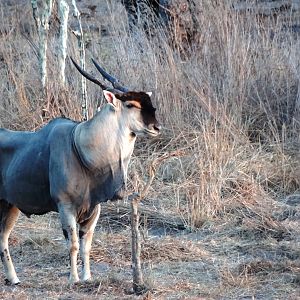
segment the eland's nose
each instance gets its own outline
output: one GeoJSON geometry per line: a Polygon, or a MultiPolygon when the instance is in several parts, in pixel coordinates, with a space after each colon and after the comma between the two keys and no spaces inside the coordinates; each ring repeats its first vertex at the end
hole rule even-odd
{"type": "Polygon", "coordinates": [[[160,132],[161,130],[161,126],[157,124],[155,124],[154,126],[153,124],[153,129],[156,131],[160,132]]]}
{"type": "Polygon", "coordinates": [[[162,127],[158,124],[154,124],[152,125],[152,129],[155,133],[156,131],[156,134],[160,134],[161,128],[162,127]]]}

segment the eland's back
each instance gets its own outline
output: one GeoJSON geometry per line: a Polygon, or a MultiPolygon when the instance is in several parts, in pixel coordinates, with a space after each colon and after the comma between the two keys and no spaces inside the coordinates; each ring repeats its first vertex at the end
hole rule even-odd
{"type": "Polygon", "coordinates": [[[71,131],[76,123],[67,119],[57,118],[49,123],[37,132],[15,131],[0,129],[0,170],[1,174],[0,183],[0,199],[4,200],[14,205],[27,215],[34,214],[43,214],[52,211],[57,211],[56,205],[51,198],[50,194],[49,177],[49,167],[50,147],[61,147],[61,153],[67,152],[67,148],[62,140],[67,141],[71,131]]]}

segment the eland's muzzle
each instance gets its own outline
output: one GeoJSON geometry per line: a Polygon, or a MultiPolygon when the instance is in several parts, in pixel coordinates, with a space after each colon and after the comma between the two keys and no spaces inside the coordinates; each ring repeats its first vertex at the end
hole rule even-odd
{"type": "Polygon", "coordinates": [[[146,130],[145,129],[146,134],[150,135],[151,136],[157,136],[159,135],[161,130],[161,126],[158,124],[151,124],[151,126],[150,124],[146,130]]]}

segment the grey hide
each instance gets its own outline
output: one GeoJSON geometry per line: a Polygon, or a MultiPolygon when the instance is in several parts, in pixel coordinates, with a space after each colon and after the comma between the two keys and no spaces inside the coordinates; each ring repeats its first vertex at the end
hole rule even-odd
{"type": "Polygon", "coordinates": [[[108,119],[109,115],[104,113],[110,107],[106,107],[95,116],[92,120],[85,123],[76,123],[72,120],[60,118],[53,120],[39,131],[35,132],[22,132],[0,129],[0,168],[1,172],[0,183],[0,198],[16,206],[26,215],[35,214],[42,214],[52,211],[58,211],[57,202],[61,200],[71,201],[76,208],[77,214],[77,222],[81,222],[88,217],[98,203],[121,197],[121,190],[124,185],[129,159],[134,147],[134,138],[127,148],[122,149],[122,141],[118,141],[118,137],[108,119]],[[85,139],[85,145],[77,144],[75,133],[79,126],[88,128],[85,139]],[[87,164],[92,165],[93,171],[86,168],[87,164]]]}

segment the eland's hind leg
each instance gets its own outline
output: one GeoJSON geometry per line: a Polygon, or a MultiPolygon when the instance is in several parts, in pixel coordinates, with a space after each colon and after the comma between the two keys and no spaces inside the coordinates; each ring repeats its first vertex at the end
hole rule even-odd
{"type": "Polygon", "coordinates": [[[98,204],[95,208],[90,218],[85,221],[86,222],[81,223],[79,228],[80,248],[80,252],[83,266],[82,273],[82,277],[81,275],[82,280],[87,280],[91,278],[90,265],[90,260],[89,262],[91,246],[94,230],[98,221],[100,213],[100,204],[98,204]]]}
{"type": "Polygon", "coordinates": [[[0,254],[4,267],[7,281],[12,284],[18,284],[20,281],[17,276],[10,256],[8,244],[8,239],[18,217],[20,212],[18,208],[10,204],[3,200],[0,200],[0,254]]]}

